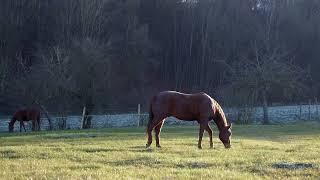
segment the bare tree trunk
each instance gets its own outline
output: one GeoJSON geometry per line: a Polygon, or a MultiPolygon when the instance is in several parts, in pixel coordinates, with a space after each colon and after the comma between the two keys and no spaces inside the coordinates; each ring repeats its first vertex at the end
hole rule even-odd
{"type": "Polygon", "coordinates": [[[299,120],[303,119],[302,118],[302,105],[303,104],[299,103],[299,120]]]}
{"type": "Polygon", "coordinates": [[[61,113],[60,114],[60,118],[58,118],[58,128],[61,130],[65,130],[66,128],[66,120],[67,118],[64,112],[63,112],[61,113]]]}
{"type": "Polygon", "coordinates": [[[87,110],[86,115],[86,124],[85,128],[89,129],[90,127],[91,129],[91,121],[92,123],[91,119],[92,121],[92,116],[90,116],[90,115],[92,111],[91,112],[92,108],[89,112],[89,110],[87,110]]]}
{"type": "Polygon", "coordinates": [[[270,122],[269,123],[268,110],[267,95],[266,91],[267,90],[263,89],[262,94],[263,98],[262,96],[263,100],[263,124],[269,124],[270,122]]]}
{"type": "Polygon", "coordinates": [[[138,115],[137,113],[138,117],[137,126],[138,128],[140,126],[141,116],[141,106],[142,105],[138,104],[138,111],[137,109],[138,113],[137,111],[138,115]]]}
{"type": "Polygon", "coordinates": [[[37,103],[45,115],[48,121],[49,126],[49,130],[52,130],[53,128],[52,121],[47,110],[46,109],[46,108],[37,101],[35,101],[36,103],[36,105],[37,103]]]}
{"type": "Polygon", "coordinates": [[[318,119],[319,115],[318,104],[317,97],[315,97],[315,101],[316,113],[316,119],[318,119]]]}
{"type": "Polygon", "coordinates": [[[51,118],[50,118],[47,110],[41,105],[40,106],[44,113],[48,121],[49,125],[49,130],[52,130],[53,128],[52,122],[51,118]]]}
{"type": "Polygon", "coordinates": [[[85,118],[86,115],[86,106],[84,106],[83,109],[82,116],[81,125],[81,129],[84,129],[85,121],[86,116],[85,118]]]}
{"type": "Polygon", "coordinates": [[[92,103],[88,103],[90,104],[85,104],[83,109],[82,118],[82,129],[86,129],[91,128],[91,121],[92,117],[90,115],[92,111],[93,107],[92,103]]]}
{"type": "Polygon", "coordinates": [[[308,119],[310,122],[311,118],[311,100],[309,100],[308,107],[308,119]]]}

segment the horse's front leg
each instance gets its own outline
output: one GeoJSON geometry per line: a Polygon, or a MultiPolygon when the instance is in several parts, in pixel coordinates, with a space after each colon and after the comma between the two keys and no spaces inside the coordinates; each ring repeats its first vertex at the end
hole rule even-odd
{"type": "Polygon", "coordinates": [[[210,148],[213,148],[213,143],[212,136],[213,132],[209,124],[209,122],[206,127],[206,131],[208,132],[209,136],[210,144],[210,148]]]}
{"type": "Polygon", "coordinates": [[[36,126],[35,128],[36,124],[36,123],[33,119],[32,122],[32,131],[35,131],[36,126]]]}
{"type": "Polygon", "coordinates": [[[199,121],[200,125],[199,133],[198,148],[201,149],[202,149],[202,145],[201,144],[204,131],[207,125],[207,121],[199,121]]]}
{"type": "Polygon", "coordinates": [[[21,123],[24,130],[26,133],[25,125],[23,121],[21,123]]]}
{"type": "Polygon", "coordinates": [[[26,126],[25,128],[23,121],[20,121],[20,133],[21,131],[21,127],[23,127],[24,131],[24,132],[28,132],[26,130],[26,126]]]}

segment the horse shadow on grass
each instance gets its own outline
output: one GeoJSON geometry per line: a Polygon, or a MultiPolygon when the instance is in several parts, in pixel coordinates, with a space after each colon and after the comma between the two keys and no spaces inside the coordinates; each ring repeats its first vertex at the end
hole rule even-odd
{"type": "Polygon", "coordinates": [[[92,169],[96,170],[102,168],[100,166],[96,165],[76,165],[68,167],[68,169],[73,170],[94,170],[92,169]]]}
{"type": "MultiPolygon", "coordinates": [[[[130,152],[140,152],[144,153],[145,151],[145,153],[160,152],[160,153],[163,152],[167,154],[177,154],[173,152],[175,151],[170,150],[170,152],[166,151],[172,148],[175,148],[171,146],[167,146],[159,148],[155,146],[154,147],[152,146],[148,148],[147,148],[144,146],[132,146],[128,148],[130,152]]],[[[191,145],[190,143],[190,146],[194,146],[196,151],[197,150],[199,149],[193,144],[191,145]]]]}
{"type": "Polygon", "coordinates": [[[140,146],[134,146],[128,147],[127,151],[138,153],[151,153],[156,151],[156,148],[146,148],[146,147],[142,145],[140,146]]]}
{"type": "Polygon", "coordinates": [[[208,168],[212,167],[217,166],[216,164],[203,162],[191,161],[193,162],[182,162],[175,165],[176,168],[185,169],[185,168],[188,169],[197,169],[208,168]]]}
{"type": "Polygon", "coordinates": [[[202,148],[204,149],[198,149],[198,147],[193,143],[179,143],[179,148],[176,147],[178,146],[172,145],[168,146],[164,146],[160,148],[154,147],[147,148],[144,146],[131,146],[126,150],[135,153],[141,153],[145,154],[152,153],[163,154],[175,156],[184,156],[186,155],[192,157],[197,157],[199,156],[198,153],[206,152],[210,153],[213,152],[224,151],[225,149],[222,145],[218,147],[210,148],[209,145],[204,147],[202,148]],[[182,147],[181,149],[181,145],[186,147],[189,146],[188,148],[191,147],[190,152],[189,151],[185,151],[182,147]]]}
{"type": "Polygon", "coordinates": [[[71,134],[67,134],[51,135],[47,135],[43,136],[44,138],[49,139],[75,139],[86,138],[90,138],[105,137],[105,135],[101,134],[87,134],[81,133],[73,134],[69,133],[71,134]]]}
{"type": "Polygon", "coordinates": [[[115,152],[123,152],[126,150],[122,149],[118,149],[104,148],[87,148],[83,149],[80,149],[78,150],[83,152],[90,153],[100,153],[115,152]]]}
{"type": "Polygon", "coordinates": [[[0,152],[0,156],[1,158],[12,159],[18,159],[23,157],[16,152],[17,151],[9,150],[3,150],[1,151],[0,152]]]}
{"type": "Polygon", "coordinates": [[[141,166],[156,167],[160,166],[164,166],[164,163],[161,161],[160,160],[149,157],[139,157],[137,158],[129,159],[116,161],[108,162],[104,162],[107,164],[114,166],[136,166],[134,167],[141,166]]]}
{"type": "Polygon", "coordinates": [[[195,161],[189,162],[170,163],[165,161],[150,157],[139,157],[137,158],[129,159],[117,161],[109,162],[104,162],[102,163],[107,164],[113,166],[122,166],[120,167],[129,166],[140,167],[145,166],[153,168],[162,167],[173,167],[182,169],[186,168],[187,169],[192,169],[207,168],[211,167],[216,166],[216,165],[212,163],[200,162],[195,161]]]}

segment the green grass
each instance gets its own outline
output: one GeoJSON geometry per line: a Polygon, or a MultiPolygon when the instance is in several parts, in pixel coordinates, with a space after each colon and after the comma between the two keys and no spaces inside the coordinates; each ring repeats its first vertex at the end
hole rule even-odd
{"type": "Polygon", "coordinates": [[[209,149],[207,133],[204,137],[202,150],[197,149],[197,141],[198,127],[172,127],[165,125],[161,135],[162,149],[157,149],[153,143],[151,151],[144,148],[146,140],[143,128],[126,128],[58,131],[31,133],[0,133],[0,179],[202,179],[291,179],[320,179],[320,123],[311,122],[283,126],[277,125],[262,126],[258,125],[237,125],[233,126],[232,149],[225,149],[217,137],[217,130],[215,129],[214,139],[215,149],[209,149]],[[281,162],[298,163],[312,163],[314,167],[303,169],[281,169],[273,167],[273,164],[281,162]]]}

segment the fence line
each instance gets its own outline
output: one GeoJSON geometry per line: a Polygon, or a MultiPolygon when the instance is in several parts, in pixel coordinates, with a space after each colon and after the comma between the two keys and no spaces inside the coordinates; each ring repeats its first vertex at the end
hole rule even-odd
{"type": "MultiPolygon", "coordinates": [[[[119,114],[106,112],[103,114],[93,114],[86,116],[91,118],[91,128],[108,127],[115,127],[132,126],[136,127],[143,126],[147,123],[148,119],[148,114],[140,111],[141,110],[138,104],[136,111],[127,113],[121,113],[119,114]]],[[[320,120],[319,111],[320,105],[314,105],[308,104],[310,105],[286,106],[279,106],[269,107],[269,117],[271,122],[276,123],[288,123],[300,120],[320,120]]],[[[75,115],[63,115],[63,113],[58,113],[60,115],[54,116],[52,112],[49,112],[54,125],[54,129],[78,129],[82,127],[81,120],[81,114],[75,115]]],[[[253,123],[260,123],[263,117],[263,112],[261,107],[255,107],[254,110],[247,112],[240,108],[224,108],[226,116],[230,121],[235,122],[241,117],[241,113],[246,112],[247,113],[246,117],[252,120],[253,123]]],[[[0,116],[0,131],[8,131],[8,123],[11,116],[0,116]]],[[[177,124],[185,124],[192,125],[196,123],[194,122],[176,121],[174,118],[167,118],[166,123],[177,124]]],[[[42,129],[48,129],[48,120],[43,115],[41,119],[42,125],[42,129]]],[[[18,126],[19,122],[15,124],[15,129],[19,129],[18,126]]],[[[30,123],[26,123],[26,124],[30,126],[30,123]]]]}
{"type": "MultiPolygon", "coordinates": [[[[124,108],[120,106],[107,107],[105,108],[103,107],[95,109],[92,111],[96,114],[102,114],[106,113],[110,114],[121,113],[129,113],[138,112],[139,106],[139,104],[137,104],[136,107],[132,107],[124,108]]],[[[314,101],[309,100],[308,102],[299,103],[295,104],[283,104],[273,103],[273,105],[271,106],[268,107],[270,108],[276,107],[293,106],[300,106],[309,105],[311,106],[320,105],[320,103],[319,105],[316,97],[314,101]]],[[[48,111],[50,115],[51,114],[65,114],[70,113],[75,114],[73,113],[77,112],[80,114],[81,114],[83,109],[79,107],[78,111],[72,110],[65,110],[57,111],[59,110],[53,111],[48,111]]],[[[236,108],[238,107],[234,107],[222,106],[225,109],[229,109],[236,108]]],[[[4,110],[0,108],[0,116],[1,118],[1,114],[2,112],[2,115],[4,110]]],[[[19,108],[15,109],[11,109],[11,112],[13,112],[19,108]]],[[[142,113],[142,107],[140,103],[140,109],[142,113]]],[[[262,106],[254,106],[258,108],[262,106]]]]}

